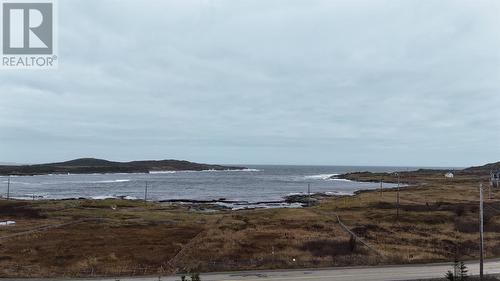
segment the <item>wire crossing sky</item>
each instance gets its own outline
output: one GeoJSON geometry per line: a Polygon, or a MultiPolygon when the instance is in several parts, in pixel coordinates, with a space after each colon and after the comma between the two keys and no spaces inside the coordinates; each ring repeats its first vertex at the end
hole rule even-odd
{"type": "Polygon", "coordinates": [[[154,159],[172,158],[214,163],[461,166],[477,165],[500,160],[500,1],[490,1],[326,1],[151,1],[73,0],[58,1],[59,31],[59,66],[57,70],[23,71],[18,70],[0,71],[0,162],[34,163],[65,160],[78,157],[97,157],[115,160],[154,159]]]}

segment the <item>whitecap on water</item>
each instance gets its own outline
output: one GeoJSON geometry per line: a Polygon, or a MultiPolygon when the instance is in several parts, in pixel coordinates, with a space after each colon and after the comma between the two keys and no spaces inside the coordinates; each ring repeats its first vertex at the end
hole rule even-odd
{"type": "Polygon", "coordinates": [[[115,196],[109,196],[105,195],[103,196],[94,196],[90,197],[91,199],[98,200],[113,199],[118,198],[115,196]]]}
{"type": "Polygon", "coordinates": [[[323,174],[313,175],[305,176],[304,178],[308,179],[321,180],[328,180],[332,179],[333,176],[337,176],[339,174],[335,174],[335,173],[333,174],[323,174]]]}
{"type": "Polygon", "coordinates": [[[95,181],[91,183],[115,183],[128,182],[131,180],[129,179],[117,179],[115,180],[109,180],[95,181]]]}
{"type": "Polygon", "coordinates": [[[262,170],[250,168],[246,168],[246,169],[218,170],[214,169],[200,170],[189,170],[169,171],[149,171],[150,174],[165,174],[184,173],[197,173],[216,172],[259,172],[262,170]]]}

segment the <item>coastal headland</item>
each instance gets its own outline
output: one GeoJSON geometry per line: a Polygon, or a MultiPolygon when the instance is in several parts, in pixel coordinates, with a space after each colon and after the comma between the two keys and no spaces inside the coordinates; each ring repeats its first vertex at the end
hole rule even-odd
{"type": "Polygon", "coordinates": [[[101,159],[89,158],[81,158],[63,162],[42,164],[26,165],[0,165],[0,175],[32,175],[55,174],[66,174],[71,173],[75,174],[102,173],[146,173],[158,171],[184,171],[189,170],[193,171],[212,170],[237,170],[244,169],[244,167],[236,167],[198,163],[181,160],[150,160],[123,162],[110,161],[101,159]]]}

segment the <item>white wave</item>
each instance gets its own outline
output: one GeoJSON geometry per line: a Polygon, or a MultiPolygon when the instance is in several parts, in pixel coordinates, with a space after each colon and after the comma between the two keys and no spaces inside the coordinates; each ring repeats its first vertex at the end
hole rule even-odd
{"type": "Polygon", "coordinates": [[[251,168],[246,168],[244,169],[234,169],[218,170],[211,170],[209,171],[224,172],[259,172],[262,170],[251,168]]]}
{"type": "Polygon", "coordinates": [[[329,195],[348,196],[352,196],[354,194],[351,192],[347,192],[337,191],[333,191],[331,192],[324,192],[324,194],[329,195]]]}
{"type": "Polygon", "coordinates": [[[291,192],[293,193],[288,193],[287,196],[293,196],[300,195],[304,195],[307,193],[301,192],[291,192]]]}
{"type": "Polygon", "coordinates": [[[246,168],[244,169],[233,169],[215,170],[205,170],[203,171],[210,172],[258,172],[262,170],[250,168],[246,168]]]}
{"type": "MultiPolygon", "coordinates": [[[[96,200],[116,199],[133,200],[137,200],[138,198],[133,196],[129,196],[105,195],[100,195],[96,196],[87,196],[82,198],[86,198],[96,200]]],[[[35,196],[36,199],[56,199],[54,200],[66,199],[75,198],[71,196],[52,196],[48,195],[50,196],[35,196]]],[[[29,199],[28,200],[33,198],[30,196],[24,196],[22,197],[18,197],[15,199],[25,200],[29,199]]]]}
{"type": "Polygon", "coordinates": [[[306,179],[323,180],[328,180],[332,179],[333,176],[336,176],[340,174],[317,174],[319,175],[315,175],[305,176],[306,179]]]}
{"type": "Polygon", "coordinates": [[[112,195],[114,196],[108,195],[103,195],[99,196],[94,196],[89,198],[96,200],[114,199],[134,200],[137,200],[138,198],[134,196],[126,195],[127,196],[119,195],[112,195]]]}
{"type": "Polygon", "coordinates": [[[90,197],[91,199],[98,200],[113,199],[117,198],[116,197],[116,196],[103,195],[101,196],[94,196],[90,197]]]}
{"type": "Polygon", "coordinates": [[[351,180],[347,179],[336,178],[332,178],[329,180],[344,182],[351,182],[351,180]]]}
{"type": "Polygon", "coordinates": [[[297,203],[284,203],[286,202],[278,203],[268,203],[256,204],[252,203],[240,204],[217,202],[216,205],[227,207],[234,211],[240,210],[251,209],[262,209],[283,208],[301,208],[303,204],[297,203]]]}
{"type": "Polygon", "coordinates": [[[236,169],[230,170],[232,169],[218,170],[214,169],[200,170],[188,170],[168,171],[149,171],[150,174],[165,174],[184,173],[197,173],[216,172],[258,172],[262,170],[256,169],[252,169],[248,168],[246,169],[236,169]]]}
{"type": "Polygon", "coordinates": [[[95,181],[91,183],[115,183],[128,182],[131,180],[129,179],[117,179],[115,180],[109,180],[95,181]]]}
{"type": "MultiPolygon", "coordinates": [[[[324,192],[322,191],[320,192],[315,192],[310,194],[313,195],[320,195],[337,196],[350,196],[354,194],[352,192],[334,191],[328,191],[324,192]]],[[[289,193],[284,197],[291,196],[304,196],[309,194],[305,192],[292,192],[294,193],[289,193]]]]}
{"type": "MultiPolygon", "coordinates": [[[[13,196],[9,196],[10,199],[21,200],[33,200],[33,196],[31,195],[15,195],[13,196]]],[[[35,199],[43,199],[43,196],[35,196],[35,199]]],[[[0,198],[5,198],[4,196],[0,196],[0,198]]]]}
{"type": "Polygon", "coordinates": [[[259,172],[262,170],[251,168],[246,168],[248,169],[233,170],[231,171],[236,171],[251,172],[259,172]]]}
{"type": "MultiPolygon", "coordinates": [[[[62,176],[68,175],[66,176],[76,176],[95,175],[99,176],[102,175],[143,175],[148,173],[142,172],[132,172],[128,173],[124,172],[104,172],[100,173],[73,173],[55,174],[51,174],[49,175],[62,176]]],[[[40,176],[45,176],[43,175],[37,175],[40,176]]]]}
{"type": "MultiPolygon", "coordinates": [[[[32,183],[26,182],[14,181],[10,181],[11,186],[12,185],[16,184],[27,185],[36,185],[40,183],[32,183]]],[[[1,183],[3,183],[7,184],[8,182],[9,181],[4,181],[1,183]]]]}

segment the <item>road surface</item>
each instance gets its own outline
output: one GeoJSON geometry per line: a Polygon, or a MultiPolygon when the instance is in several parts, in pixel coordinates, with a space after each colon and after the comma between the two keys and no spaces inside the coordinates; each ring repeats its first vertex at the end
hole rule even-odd
{"type": "MultiPolygon", "coordinates": [[[[410,280],[426,278],[438,278],[443,277],[446,272],[451,269],[451,263],[441,263],[439,264],[409,265],[366,267],[347,267],[316,269],[282,270],[256,271],[234,272],[203,274],[201,276],[201,281],[310,281],[314,280],[323,281],[335,281],[339,280],[346,281],[381,281],[410,280]]],[[[57,279],[58,281],[65,280],[77,281],[75,280],[116,281],[176,281],[181,280],[179,276],[149,276],[145,277],[127,277],[105,278],[81,279],[57,279]]],[[[500,259],[485,262],[484,269],[485,274],[500,274],[500,259]]],[[[469,263],[467,264],[470,275],[479,275],[479,267],[478,263],[469,263]]],[[[22,279],[1,279],[5,281],[21,280],[22,279]]],[[[30,279],[31,281],[40,280],[55,280],[53,279],[30,279]]]]}

